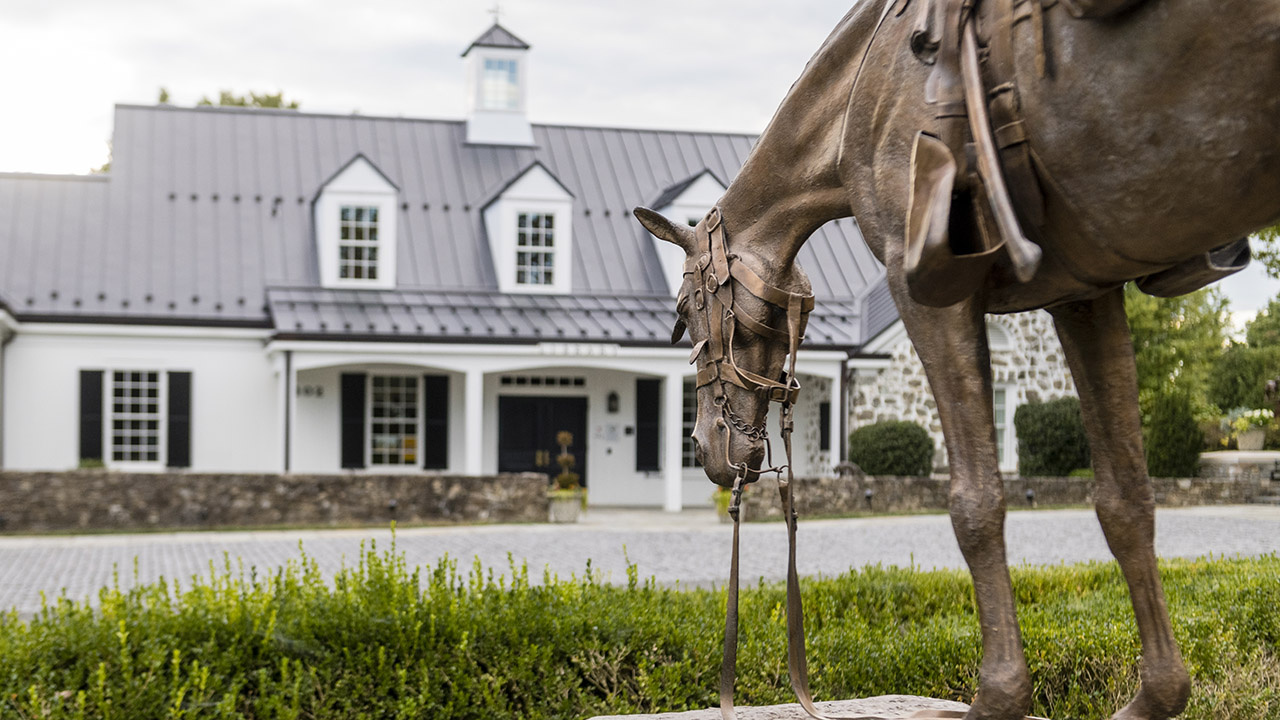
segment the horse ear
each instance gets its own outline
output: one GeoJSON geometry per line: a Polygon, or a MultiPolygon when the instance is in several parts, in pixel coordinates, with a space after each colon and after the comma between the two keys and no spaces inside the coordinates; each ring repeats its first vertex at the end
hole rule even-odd
{"type": "Polygon", "coordinates": [[[638,207],[633,210],[635,216],[648,231],[658,238],[676,245],[685,250],[686,254],[693,254],[696,250],[696,235],[693,229],[689,226],[676,223],[654,211],[643,207],[638,207]]]}

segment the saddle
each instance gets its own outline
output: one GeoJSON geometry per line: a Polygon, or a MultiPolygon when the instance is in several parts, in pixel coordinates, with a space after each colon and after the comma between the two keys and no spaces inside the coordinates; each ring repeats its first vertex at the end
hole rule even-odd
{"type": "MultiPolygon", "coordinates": [[[[932,66],[923,100],[934,109],[934,125],[918,132],[912,148],[904,265],[909,293],[919,304],[947,307],[975,294],[988,280],[996,261],[1006,258],[1016,282],[1027,283],[1036,273],[1043,252],[1023,231],[1042,227],[1045,216],[1045,197],[1031,156],[1028,132],[1022,119],[1013,44],[1027,32],[1036,49],[1036,71],[1040,78],[1047,76],[1045,14],[1060,1],[1072,17],[1093,20],[1115,18],[1144,0],[921,0],[910,39],[911,49],[919,60],[932,66]],[[979,36],[987,39],[986,46],[979,45],[979,36]]],[[[1151,294],[1164,295],[1188,293],[1242,269],[1249,261],[1247,241],[1241,240],[1141,279],[1138,287],[1151,294]]],[[[911,0],[900,3],[897,14],[906,12],[911,0]]]]}

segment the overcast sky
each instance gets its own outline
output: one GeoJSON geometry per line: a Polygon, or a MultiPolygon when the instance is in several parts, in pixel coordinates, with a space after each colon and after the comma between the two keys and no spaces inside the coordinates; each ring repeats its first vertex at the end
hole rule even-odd
{"type": "MultiPolygon", "coordinates": [[[[83,173],[107,160],[114,103],[155,103],[160,86],[168,89],[173,104],[189,105],[224,88],[239,93],[283,90],[307,111],[438,118],[461,118],[464,104],[460,53],[491,24],[494,0],[65,0],[0,0],[0,92],[6,110],[0,114],[0,171],[83,173]]],[[[850,0],[648,0],[501,0],[503,25],[532,45],[529,112],[533,122],[759,132],[812,53],[851,6],[850,0]]],[[[1280,284],[1255,274],[1228,287],[1236,312],[1251,313],[1280,291],[1280,284]]]]}

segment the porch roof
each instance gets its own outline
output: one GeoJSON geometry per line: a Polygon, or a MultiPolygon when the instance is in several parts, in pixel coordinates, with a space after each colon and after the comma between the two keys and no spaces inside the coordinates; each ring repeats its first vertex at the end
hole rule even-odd
{"type": "MultiPolygon", "coordinates": [[[[279,338],[294,339],[424,342],[490,342],[513,343],[567,342],[615,343],[625,345],[667,345],[676,317],[673,300],[665,296],[586,294],[562,295],[521,295],[487,291],[446,291],[427,289],[384,291],[276,287],[267,289],[268,305],[279,338]]],[[[857,301],[819,301],[810,318],[805,347],[848,350],[861,343],[861,320],[857,301]]]]}

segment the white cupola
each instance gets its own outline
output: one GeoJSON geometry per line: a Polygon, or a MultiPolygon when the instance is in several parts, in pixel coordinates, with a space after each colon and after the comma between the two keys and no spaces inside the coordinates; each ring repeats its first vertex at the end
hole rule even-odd
{"type": "Polygon", "coordinates": [[[467,60],[466,72],[467,98],[467,144],[517,146],[534,146],[534,140],[526,109],[529,45],[496,23],[468,47],[462,56],[467,60]]]}

